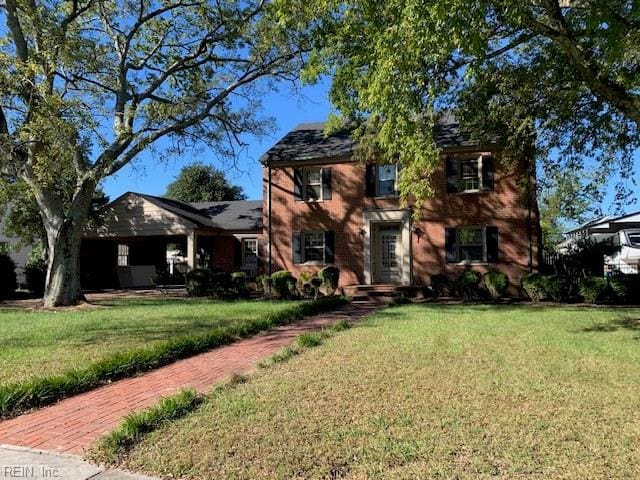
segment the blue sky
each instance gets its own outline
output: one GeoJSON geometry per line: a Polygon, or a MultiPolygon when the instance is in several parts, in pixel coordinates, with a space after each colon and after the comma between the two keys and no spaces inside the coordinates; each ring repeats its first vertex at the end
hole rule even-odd
{"type": "Polygon", "coordinates": [[[322,121],[328,117],[330,110],[330,104],[327,97],[329,82],[324,81],[315,85],[302,87],[294,91],[284,86],[280,92],[268,94],[263,100],[262,116],[274,117],[276,128],[263,138],[247,137],[249,146],[241,153],[236,166],[230,166],[214,157],[211,152],[205,151],[198,153],[187,152],[180,157],[158,163],[149,152],[141,154],[136,160],[105,181],[104,188],[107,195],[112,199],[128,191],[132,191],[156,195],[164,195],[167,186],[175,177],[183,166],[194,161],[202,161],[224,171],[232,183],[242,186],[249,199],[260,199],[262,194],[261,189],[261,169],[259,161],[260,156],[278,140],[299,123],[322,121]]]}

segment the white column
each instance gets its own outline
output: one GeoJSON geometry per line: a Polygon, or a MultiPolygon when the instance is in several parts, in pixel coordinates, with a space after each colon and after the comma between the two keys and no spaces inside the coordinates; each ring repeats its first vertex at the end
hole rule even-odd
{"type": "Polygon", "coordinates": [[[196,268],[197,264],[196,258],[197,244],[197,240],[195,232],[191,231],[187,236],[187,261],[189,269],[192,270],[196,268]]]}

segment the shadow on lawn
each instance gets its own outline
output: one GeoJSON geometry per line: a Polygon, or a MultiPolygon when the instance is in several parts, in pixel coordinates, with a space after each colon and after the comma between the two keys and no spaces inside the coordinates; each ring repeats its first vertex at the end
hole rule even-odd
{"type": "MultiPolygon", "coordinates": [[[[599,323],[579,330],[582,332],[612,332],[623,329],[640,332],[640,318],[627,317],[612,320],[606,323],[599,323]]],[[[638,335],[637,339],[640,339],[638,335]]]]}

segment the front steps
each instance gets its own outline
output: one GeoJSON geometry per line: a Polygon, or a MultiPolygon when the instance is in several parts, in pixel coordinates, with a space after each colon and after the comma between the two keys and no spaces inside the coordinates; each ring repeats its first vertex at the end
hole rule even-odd
{"type": "Polygon", "coordinates": [[[430,297],[428,287],[413,285],[412,286],[393,284],[374,284],[372,285],[350,285],[342,287],[343,294],[352,301],[366,301],[380,303],[389,303],[399,296],[403,296],[418,300],[422,300],[430,297]]]}

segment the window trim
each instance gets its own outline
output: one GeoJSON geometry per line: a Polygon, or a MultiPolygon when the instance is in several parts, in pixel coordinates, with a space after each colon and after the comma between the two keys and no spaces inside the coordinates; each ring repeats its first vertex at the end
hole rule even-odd
{"type": "Polygon", "coordinates": [[[483,159],[484,155],[480,154],[476,156],[466,155],[456,159],[458,172],[457,185],[459,191],[455,193],[480,193],[484,191],[483,178],[483,159]],[[476,159],[477,164],[478,189],[463,189],[463,172],[462,166],[463,162],[467,162],[476,159]]]}
{"type": "MultiPolygon", "coordinates": [[[[488,263],[487,256],[487,242],[486,225],[467,225],[460,227],[456,227],[456,257],[458,260],[457,264],[464,265],[471,265],[486,264],[488,263]],[[460,251],[462,246],[460,239],[460,231],[464,229],[478,229],[481,231],[482,247],[482,259],[478,260],[470,260],[466,259],[462,260],[460,251]]],[[[469,244],[472,246],[476,246],[479,244],[469,244]]]]}
{"type": "Polygon", "coordinates": [[[326,246],[325,241],[325,231],[321,230],[304,230],[300,232],[301,254],[301,264],[312,265],[325,265],[325,250],[326,246]],[[309,235],[320,235],[322,242],[322,247],[313,247],[316,248],[322,248],[322,260],[307,260],[305,241],[305,238],[309,235]]]}
{"type": "Polygon", "coordinates": [[[320,202],[324,201],[324,191],[323,172],[322,174],[323,167],[306,167],[302,169],[302,200],[306,202],[320,202]],[[316,199],[309,198],[308,193],[308,187],[315,185],[319,186],[320,193],[318,198],[316,199]],[[319,183],[309,183],[309,176],[310,172],[317,170],[320,178],[319,183]]]}

